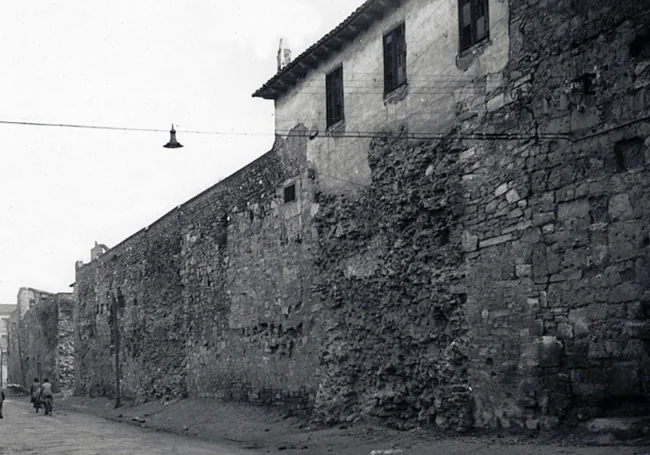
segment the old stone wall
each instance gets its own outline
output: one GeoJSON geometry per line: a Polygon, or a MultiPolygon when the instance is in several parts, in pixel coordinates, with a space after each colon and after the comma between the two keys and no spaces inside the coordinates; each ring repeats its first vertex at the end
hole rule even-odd
{"type": "Polygon", "coordinates": [[[511,140],[467,142],[462,155],[467,209],[464,216],[468,298],[467,311],[472,340],[470,377],[476,400],[476,425],[546,427],[603,415],[625,415],[648,412],[649,386],[647,321],[649,260],[647,220],[650,188],[647,111],[650,55],[645,51],[650,2],[589,2],[588,6],[570,2],[512,1],[511,6],[511,48],[505,90],[495,90],[489,96],[505,106],[482,117],[469,118],[461,124],[464,131],[493,131],[513,135],[511,140]]]}
{"type": "Polygon", "coordinates": [[[466,323],[463,256],[460,246],[461,234],[460,217],[463,211],[458,157],[443,143],[414,143],[397,137],[375,140],[369,153],[373,179],[372,185],[359,198],[351,199],[341,196],[322,196],[318,224],[320,237],[319,282],[325,310],[325,338],[321,355],[322,374],[316,410],[317,418],[329,422],[352,420],[362,414],[388,419],[391,423],[408,422],[432,423],[455,428],[472,425],[473,407],[469,385],[467,347],[469,329],[466,323]]]}
{"type": "Polygon", "coordinates": [[[407,136],[375,140],[368,151],[372,183],[355,197],[320,197],[318,224],[320,233],[319,280],[327,314],[321,364],[323,369],[316,406],[317,416],[326,421],[348,420],[364,414],[411,422],[429,420],[443,427],[552,428],[597,416],[645,414],[650,410],[649,264],[650,126],[648,115],[650,75],[649,2],[552,2],[510,1],[510,50],[507,70],[477,78],[456,91],[457,126],[443,142],[416,143],[407,136]]]}
{"type": "Polygon", "coordinates": [[[447,89],[443,132],[434,114],[428,119],[432,137],[415,139],[412,126],[423,122],[409,116],[408,98],[387,103],[381,115],[404,123],[404,131],[365,142],[347,136],[307,139],[303,125],[262,158],[177,209],[77,271],[77,388],[84,394],[115,395],[118,379],[123,397],[217,396],[310,411],[321,422],[353,421],[367,415],[404,427],[428,421],[444,428],[492,427],[546,429],[598,416],[624,416],[650,412],[650,302],[649,177],[650,1],[511,0],[491,38],[470,57],[441,53],[442,69],[452,66],[461,73],[447,89]],[[485,57],[496,44],[508,46],[508,58],[485,66],[485,57]],[[295,183],[296,201],[283,202],[284,187],[295,183]],[[351,159],[349,173],[336,173],[351,159]]]}
{"type": "Polygon", "coordinates": [[[72,314],[74,307],[74,302],[68,294],[57,294],[46,298],[39,303],[35,304],[21,316],[18,310],[13,314],[10,327],[11,341],[9,349],[9,378],[10,382],[26,386],[32,383],[33,378],[43,379],[48,378],[52,384],[55,391],[72,388],[74,380],[73,364],[74,352],[74,346],[72,334],[72,314]]]}
{"type": "Polygon", "coordinates": [[[58,374],[59,388],[62,390],[73,390],[75,386],[75,374],[74,369],[75,347],[74,313],[75,303],[74,299],[66,298],[65,300],[60,299],[58,303],[58,341],[56,362],[56,371],[58,374]]]}
{"type": "Polygon", "coordinates": [[[121,396],[128,399],[163,398],[183,396],[216,396],[284,406],[305,412],[313,402],[313,379],[316,366],[313,341],[315,317],[311,305],[311,193],[304,152],[306,138],[297,133],[290,141],[278,140],[274,149],[253,163],[183,205],[90,263],[77,268],[76,290],[78,297],[77,336],[82,345],[77,354],[79,394],[114,396],[119,375],[121,396]],[[295,184],[295,201],[284,202],[284,187],[295,184]]]}

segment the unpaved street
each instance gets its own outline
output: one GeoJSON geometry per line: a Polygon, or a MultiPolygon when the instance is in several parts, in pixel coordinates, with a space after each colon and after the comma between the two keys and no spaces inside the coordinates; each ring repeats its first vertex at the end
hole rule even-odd
{"type": "MultiPolygon", "coordinates": [[[[0,421],[0,455],[20,454],[75,455],[97,455],[101,454],[136,455],[176,454],[181,455],[242,455],[241,451],[220,446],[216,444],[193,440],[188,438],[140,429],[95,417],[77,413],[55,411],[54,417],[45,417],[42,413],[36,414],[24,398],[5,401],[4,419],[0,421]]],[[[245,452],[251,455],[255,452],[245,452]]]]}

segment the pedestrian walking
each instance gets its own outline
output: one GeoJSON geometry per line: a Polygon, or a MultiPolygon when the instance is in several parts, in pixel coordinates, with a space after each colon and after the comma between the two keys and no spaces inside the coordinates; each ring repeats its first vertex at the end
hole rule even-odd
{"type": "Polygon", "coordinates": [[[3,419],[3,403],[5,399],[5,394],[3,390],[1,388],[0,390],[0,419],[3,419]]]}
{"type": "Polygon", "coordinates": [[[31,400],[30,400],[33,405],[35,409],[36,413],[38,413],[40,406],[40,400],[39,398],[41,390],[41,385],[38,378],[34,378],[34,380],[30,388],[30,394],[31,400]]]}
{"type": "Polygon", "coordinates": [[[42,383],[39,397],[39,401],[43,403],[45,410],[45,415],[53,416],[52,415],[53,400],[52,385],[46,377],[42,383]]]}

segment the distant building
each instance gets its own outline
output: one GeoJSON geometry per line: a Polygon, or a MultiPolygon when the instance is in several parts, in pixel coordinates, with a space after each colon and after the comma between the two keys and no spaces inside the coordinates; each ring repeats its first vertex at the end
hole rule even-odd
{"type": "Polygon", "coordinates": [[[7,358],[8,342],[9,320],[11,313],[16,309],[16,305],[8,304],[0,304],[0,353],[1,360],[0,373],[0,386],[6,385],[7,381],[7,358]]]}

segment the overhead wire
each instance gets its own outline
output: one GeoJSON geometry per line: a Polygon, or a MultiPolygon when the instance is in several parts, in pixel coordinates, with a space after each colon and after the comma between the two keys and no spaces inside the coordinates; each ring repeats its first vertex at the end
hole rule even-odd
{"type": "MultiPolygon", "coordinates": [[[[409,94],[450,94],[467,87],[460,84],[464,81],[470,83],[476,80],[476,77],[447,75],[440,73],[420,73],[416,75],[408,75],[409,94]],[[412,81],[422,81],[429,82],[428,86],[417,87],[412,81]]],[[[541,134],[501,133],[475,132],[470,133],[462,132],[454,133],[442,132],[403,133],[404,136],[414,139],[477,139],[481,140],[546,139],[584,140],[585,138],[576,139],[571,137],[571,133],[541,134]]],[[[74,123],[56,123],[32,121],[0,120],[0,124],[28,126],[139,132],[165,133],[169,130],[157,128],[129,127],[110,125],[98,125],[74,123]]],[[[299,131],[278,129],[273,132],[187,130],[177,130],[184,134],[214,135],[225,136],[249,136],[268,137],[280,135],[285,136],[305,136],[305,132],[299,131]]],[[[322,136],[309,137],[310,139],[321,138],[375,138],[389,133],[382,131],[347,131],[342,133],[335,133],[322,136]]],[[[430,49],[442,39],[447,39],[449,31],[455,26],[450,26],[436,39],[431,42],[423,49],[419,50],[418,55],[409,62],[410,67],[425,56],[430,49]]],[[[372,88],[377,87],[376,78],[369,78],[346,81],[347,87],[352,83],[361,88],[365,87],[372,88]]],[[[383,94],[383,88],[375,90],[355,90],[345,95],[383,94]]],[[[612,128],[617,129],[650,119],[649,115],[612,128]]],[[[493,89],[501,86],[503,82],[499,80],[485,80],[486,89],[493,85],[493,89]]],[[[490,40],[497,41],[508,34],[509,30],[505,29],[500,35],[491,35],[490,40]]],[[[317,92],[301,89],[299,94],[310,95],[322,95],[322,89],[317,92]]],[[[510,19],[506,14],[503,18],[491,24],[491,30],[497,29],[496,25],[510,19]]],[[[557,76],[544,77],[545,80],[554,78],[568,83],[567,77],[557,76]]],[[[428,17],[432,17],[445,5],[443,4],[430,13],[428,17]]],[[[361,72],[357,71],[350,74],[377,74],[377,72],[361,72]]],[[[418,28],[424,28],[428,21],[424,21],[418,28]]],[[[346,120],[354,120],[355,117],[346,116],[346,120]]],[[[590,133],[590,137],[600,133],[590,133]]],[[[410,116],[419,116],[416,112],[410,116]]],[[[356,118],[366,118],[366,116],[356,118]]]]}

